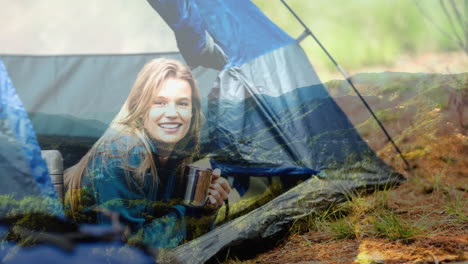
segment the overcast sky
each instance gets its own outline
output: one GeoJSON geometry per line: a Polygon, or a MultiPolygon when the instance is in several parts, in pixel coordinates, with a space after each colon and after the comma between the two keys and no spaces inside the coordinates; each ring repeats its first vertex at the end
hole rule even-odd
{"type": "Polygon", "coordinates": [[[65,54],[104,54],[139,53],[176,51],[175,39],[171,30],[145,0],[0,0],[0,54],[25,54],[42,55],[65,54]]]}

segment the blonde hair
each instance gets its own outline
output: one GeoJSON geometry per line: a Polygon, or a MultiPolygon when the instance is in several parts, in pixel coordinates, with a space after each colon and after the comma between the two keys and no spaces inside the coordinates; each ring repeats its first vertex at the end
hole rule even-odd
{"type": "Polygon", "coordinates": [[[136,181],[142,185],[147,171],[151,172],[153,183],[153,191],[159,180],[150,145],[150,137],[145,129],[144,124],[150,110],[152,97],[160,89],[162,82],[168,79],[186,80],[190,85],[192,94],[192,118],[189,130],[185,136],[176,145],[176,152],[183,157],[183,164],[187,163],[199,149],[199,137],[202,117],[201,112],[201,101],[198,88],[190,70],[187,66],[175,60],[162,58],[149,61],[141,70],[123,106],[101,138],[97,141],[86,155],[74,166],[65,172],[65,186],[68,190],[64,202],[71,204],[72,216],[77,212],[81,202],[81,196],[82,180],[84,176],[92,174],[94,167],[101,166],[107,169],[107,159],[118,157],[123,161],[122,166],[128,183],[131,171],[136,181]],[[145,151],[140,154],[140,162],[138,168],[128,164],[130,151],[136,146],[143,146],[145,151]],[[127,135],[132,135],[138,139],[127,143],[121,139],[127,135]],[[117,151],[110,148],[110,144],[115,142],[119,144],[117,151]],[[95,159],[99,155],[103,158],[97,164],[95,159]]]}

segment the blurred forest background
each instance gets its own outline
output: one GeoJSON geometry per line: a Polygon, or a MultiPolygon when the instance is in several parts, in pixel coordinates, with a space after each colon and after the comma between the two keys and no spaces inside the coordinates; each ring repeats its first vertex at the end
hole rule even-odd
{"type": "MultiPolygon", "coordinates": [[[[447,54],[447,57],[459,57],[462,53],[466,61],[468,49],[468,20],[466,15],[468,8],[468,0],[355,0],[351,1],[341,0],[334,1],[318,0],[289,0],[285,2],[294,10],[343,68],[352,72],[359,69],[377,66],[390,67],[400,60],[407,60],[428,54],[447,54]]],[[[264,0],[252,0],[272,20],[293,37],[297,37],[303,32],[303,28],[280,1],[264,0]]],[[[336,71],[332,63],[312,38],[308,37],[301,44],[305,50],[310,60],[323,78],[327,79],[327,73],[336,71]]],[[[458,69],[457,71],[467,71],[458,69]]]]}

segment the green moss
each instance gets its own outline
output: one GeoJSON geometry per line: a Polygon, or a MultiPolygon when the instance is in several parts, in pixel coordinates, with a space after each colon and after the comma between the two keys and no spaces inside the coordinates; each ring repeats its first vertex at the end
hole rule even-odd
{"type": "Polygon", "coordinates": [[[383,122],[390,122],[399,119],[401,115],[399,110],[394,109],[385,109],[375,112],[375,114],[380,121],[383,122]]]}
{"type": "Polygon", "coordinates": [[[416,149],[412,151],[404,154],[404,157],[407,159],[411,160],[423,157],[427,154],[427,151],[424,149],[416,149]]]}
{"type": "Polygon", "coordinates": [[[255,209],[265,204],[273,199],[283,192],[283,188],[281,183],[275,181],[261,194],[242,199],[234,204],[230,204],[229,213],[230,214],[226,215],[226,207],[224,206],[219,209],[215,224],[219,225],[233,219],[246,214],[255,209]]]}

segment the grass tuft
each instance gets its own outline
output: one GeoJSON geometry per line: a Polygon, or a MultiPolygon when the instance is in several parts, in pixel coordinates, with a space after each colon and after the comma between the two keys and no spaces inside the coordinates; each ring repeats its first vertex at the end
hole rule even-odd
{"type": "Polygon", "coordinates": [[[468,221],[468,216],[466,212],[466,208],[468,208],[468,204],[464,198],[464,193],[458,194],[460,193],[457,193],[453,194],[448,194],[446,197],[446,203],[445,210],[446,208],[446,213],[455,220],[458,221],[467,223],[468,221]]]}
{"type": "Polygon", "coordinates": [[[389,212],[387,205],[389,191],[385,190],[376,192],[372,195],[368,196],[364,196],[364,194],[355,194],[351,196],[349,201],[331,207],[320,213],[314,213],[298,220],[294,223],[290,229],[290,233],[297,233],[299,234],[307,232],[316,231],[329,235],[332,239],[346,239],[374,235],[372,220],[377,212],[389,212]]]}
{"type": "Polygon", "coordinates": [[[423,229],[413,224],[409,223],[394,213],[389,211],[382,211],[375,215],[375,218],[373,222],[374,235],[386,238],[392,240],[400,240],[408,242],[411,242],[414,238],[422,233],[423,229]]]}
{"type": "Polygon", "coordinates": [[[325,222],[322,228],[324,230],[328,233],[330,233],[334,239],[347,239],[354,238],[356,237],[355,230],[355,223],[354,223],[347,218],[342,218],[332,222],[325,222]]]}

